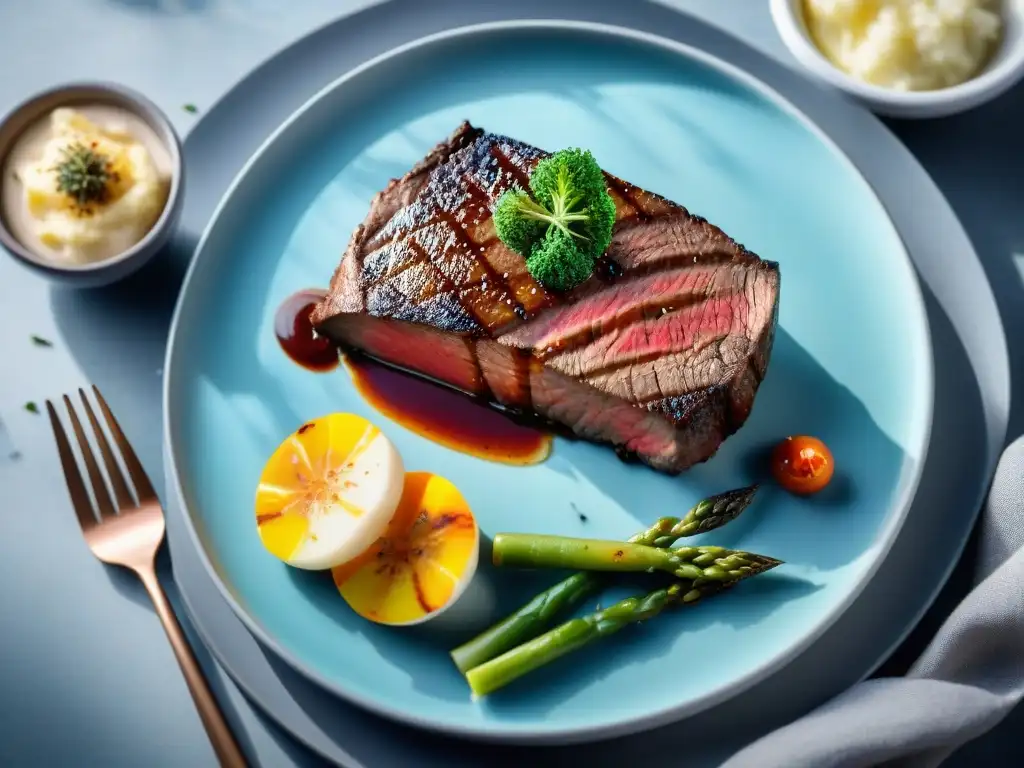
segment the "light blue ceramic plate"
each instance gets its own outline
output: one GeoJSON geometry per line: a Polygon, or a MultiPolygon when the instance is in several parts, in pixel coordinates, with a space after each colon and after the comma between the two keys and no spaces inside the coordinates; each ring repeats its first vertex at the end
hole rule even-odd
{"type": "MultiPolygon", "coordinates": [[[[749,687],[802,650],[847,607],[881,562],[902,522],[924,461],[931,421],[932,375],[928,328],[915,276],[895,230],[868,185],[835,146],[787,103],[749,76],[684,46],[638,33],[591,24],[504,23],[453,31],[401,48],[354,71],[317,96],[272,136],[242,172],[220,205],[198,249],[177,308],[168,355],[165,393],[170,477],[185,500],[196,545],[232,607],[266,646],[328,689],[387,716],[419,725],[482,738],[520,740],[623,733],[692,713],[749,687]],[[375,191],[407,169],[462,119],[552,149],[574,144],[590,148],[607,170],[675,200],[716,223],[757,253],[782,264],[781,320],[770,368],[747,425],[710,461],[675,479],[622,463],[607,448],[559,441],[547,463],[524,469],[488,463],[438,446],[377,415],[354,390],[344,369],[328,374],[312,374],[286,359],[272,333],[272,316],[280,301],[297,289],[325,284],[375,191]],[[429,628],[387,629],[357,618],[336,593],[329,577],[289,569],[264,552],[253,525],[252,496],[263,463],[280,441],[306,419],[333,411],[353,411],[379,421],[401,451],[408,468],[442,472],[462,489],[487,533],[519,530],[623,539],[658,515],[681,513],[703,496],[747,483],[757,450],[791,433],[817,434],[836,455],[840,476],[826,494],[803,501],[767,487],[745,517],[714,535],[714,541],[780,557],[788,564],[692,610],[675,612],[574,655],[482,702],[474,702],[446,653],[464,635],[429,628]],[[582,523],[571,504],[589,516],[582,523]]],[[[503,609],[513,607],[554,577],[500,573],[485,565],[503,609]]]]}

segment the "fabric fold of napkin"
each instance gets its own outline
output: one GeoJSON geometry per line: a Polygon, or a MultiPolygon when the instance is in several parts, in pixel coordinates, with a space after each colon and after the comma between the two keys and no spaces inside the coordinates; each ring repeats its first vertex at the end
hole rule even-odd
{"type": "Polygon", "coordinates": [[[931,768],[940,764],[956,749],[997,725],[1024,696],[1024,438],[1018,438],[1002,454],[983,515],[979,582],[945,622],[905,678],[868,679],[800,719],[756,741],[727,761],[722,768],[856,768],[881,765],[887,768],[931,768]]]}

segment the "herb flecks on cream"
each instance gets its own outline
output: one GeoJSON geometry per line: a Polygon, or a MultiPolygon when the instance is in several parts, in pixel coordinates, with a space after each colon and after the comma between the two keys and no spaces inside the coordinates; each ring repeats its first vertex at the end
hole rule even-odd
{"type": "Polygon", "coordinates": [[[104,203],[109,195],[109,183],[117,176],[108,157],[78,141],[60,149],[63,159],[51,169],[56,175],[57,190],[72,198],[83,210],[90,203],[104,203]]]}

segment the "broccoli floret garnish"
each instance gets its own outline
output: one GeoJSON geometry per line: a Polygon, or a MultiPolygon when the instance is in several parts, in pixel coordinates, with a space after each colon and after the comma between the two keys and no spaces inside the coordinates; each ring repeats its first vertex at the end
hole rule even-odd
{"type": "Polygon", "coordinates": [[[552,290],[562,292],[570,290],[587,279],[593,271],[594,266],[593,259],[579,247],[578,241],[558,228],[549,232],[534,245],[526,262],[528,271],[539,283],[552,290]]]}
{"type": "Polygon", "coordinates": [[[542,220],[528,216],[525,212],[529,210],[536,211],[539,216],[548,214],[530,198],[528,193],[518,189],[510,189],[499,198],[493,214],[494,223],[499,237],[509,248],[528,257],[534,243],[541,239],[548,227],[542,220]]]}
{"type": "Polygon", "coordinates": [[[588,242],[584,250],[595,259],[600,257],[609,245],[615,217],[615,205],[608,191],[603,173],[590,151],[572,148],[561,151],[539,162],[531,175],[529,183],[536,199],[544,208],[551,211],[555,225],[588,242]]]}
{"type": "Polygon", "coordinates": [[[615,215],[615,205],[608,191],[602,171],[589,150],[565,149],[539,162],[530,177],[529,184],[533,197],[521,189],[508,190],[499,200],[493,214],[498,236],[507,246],[526,257],[528,269],[533,277],[546,287],[558,291],[567,291],[587,279],[593,270],[595,260],[601,256],[610,244],[615,215]]]}

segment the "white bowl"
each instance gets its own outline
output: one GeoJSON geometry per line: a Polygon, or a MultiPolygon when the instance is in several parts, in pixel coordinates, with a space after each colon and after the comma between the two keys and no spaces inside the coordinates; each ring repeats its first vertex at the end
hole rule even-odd
{"type": "Polygon", "coordinates": [[[911,118],[930,118],[946,116],[969,110],[1001,95],[1024,77],[1024,0],[1002,0],[1003,30],[1000,46],[984,69],[972,79],[959,85],[932,91],[905,92],[866,83],[846,74],[827,59],[811,40],[804,21],[802,0],[770,0],[770,9],[774,24],[784,43],[797,60],[816,78],[857,98],[873,111],[884,116],[911,118]]]}
{"type": "Polygon", "coordinates": [[[0,117],[0,167],[24,130],[57,107],[96,103],[120,107],[138,115],[154,130],[169,152],[173,168],[169,192],[162,214],[146,235],[132,247],[109,258],[83,264],[57,264],[43,258],[18,240],[4,220],[3,209],[0,205],[0,252],[5,251],[22,264],[38,274],[60,284],[78,288],[92,288],[107,285],[124,278],[138,270],[160,252],[171,238],[182,212],[184,193],[184,166],[180,141],[168,116],[146,97],[129,88],[111,83],[86,82],[60,85],[35,95],[18,105],[6,117],[0,117]]]}

